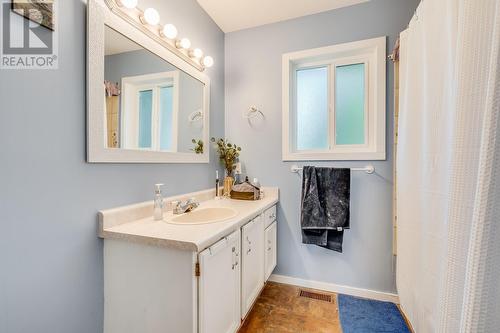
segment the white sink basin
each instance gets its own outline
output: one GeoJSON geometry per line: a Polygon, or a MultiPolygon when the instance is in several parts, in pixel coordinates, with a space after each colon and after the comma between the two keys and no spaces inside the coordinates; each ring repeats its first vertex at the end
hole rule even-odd
{"type": "Polygon", "coordinates": [[[177,224],[202,224],[213,223],[223,221],[231,218],[237,216],[237,211],[231,208],[219,207],[213,208],[202,208],[196,209],[191,212],[186,213],[175,217],[167,221],[168,223],[177,224]]]}

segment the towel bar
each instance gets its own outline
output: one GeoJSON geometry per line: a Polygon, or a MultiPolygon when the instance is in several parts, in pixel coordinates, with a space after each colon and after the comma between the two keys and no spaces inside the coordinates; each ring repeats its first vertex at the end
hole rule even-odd
{"type": "MultiPolygon", "coordinates": [[[[368,174],[373,174],[375,171],[375,169],[373,165],[368,165],[368,166],[361,168],[350,168],[351,171],[363,171],[367,173],[368,174]]],[[[299,173],[303,168],[296,165],[292,165],[291,168],[291,172],[294,173],[299,173]]]]}

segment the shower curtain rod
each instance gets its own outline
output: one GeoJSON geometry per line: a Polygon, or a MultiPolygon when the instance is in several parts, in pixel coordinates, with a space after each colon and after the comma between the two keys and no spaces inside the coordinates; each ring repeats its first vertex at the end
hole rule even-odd
{"type": "MultiPolygon", "coordinates": [[[[400,41],[400,38],[398,37],[396,41],[394,46],[393,51],[388,57],[388,59],[393,60],[391,61],[395,62],[399,61],[400,41]]],[[[416,9],[412,18],[410,21],[414,19],[415,18],[418,22],[419,16],[418,17],[419,12],[419,7],[420,9],[423,4],[425,0],[421,0],[421,1],[416,9]]]]}
{"type": "MultiPolygon", "coordinates": [[[[367,173],[368,174],[373,174],[375,171],[375,167],[372,165],[368,165],[368,166],[361,168],[350,168],[351,171],[363,171],[367,173]]],[[[290,169],[292,173],[298,173],[303,170],[303,168],[296,165],[292,165],[290,169]]]]}
{"type": "Polygon", "coordinates": [[[399,61],[399,57],[400,41],[399,36],[396,41],[394,46],[393,51],[388,57],[388,59],[392,60],[394,62],[399,61]]]}

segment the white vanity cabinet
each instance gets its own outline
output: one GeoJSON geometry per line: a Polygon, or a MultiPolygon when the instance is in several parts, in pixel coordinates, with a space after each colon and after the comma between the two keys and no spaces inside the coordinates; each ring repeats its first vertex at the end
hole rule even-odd
{"type": "Polygon", "coordinates": [[[262,289],[264,282],[264,227],[262,214],[245,225],[242,229],[242,256],[241,279],[242,283],[241,302],[241,317],[244,318],[250,309],[262,289]]]}
{"type": "Polygon", "coordinates": [[[237,231],[213,245],[199,254],[199,259],[200,271],[199,286],[199,333],[206,333],[217,332],[224,333],[231,333],[236,331],[240,325],[240,262],[239,258],[241,246],[240,230],[237,231]]]}
{"type": "MultiPolygon", "coordinates": [[[[268,190],[269,195],[265,199],[254,202],[210,201],[203,206],[218,207],[222,204],[238,210],[240,216],[225,222],[201,225],[189,225],[170,224],[165,221],[154,221],[151,215],[152,207],[151,203],[127,206],[100,212],[100,235],[104,240],[104,333],[156,333],[161,332],[184,333],[236,333],[259,295],[276,264],[276,206],[279,192],[268,190]],[[120,222],[127,219],[131,221],[120,222]]],[[[206,194],[212,195],[212,190],[206,194]]]]}

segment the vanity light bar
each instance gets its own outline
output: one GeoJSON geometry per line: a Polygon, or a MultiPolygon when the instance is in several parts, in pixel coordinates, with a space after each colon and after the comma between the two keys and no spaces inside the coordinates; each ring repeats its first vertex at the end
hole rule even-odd
{"type": "Polygon", "coordinates": [[[121,6],[125,7],[129,9],[133,9],[137,6],[138,2],[138,0],[117,0],[117,4],[120,6],[121,6]]]}
{"type": "Polygon", "coordinates": [[[191,41],[187,38],[177,39],[178,32],[176,27],[172,24],[160,25],[160,16],[157,10],[153,8],[148,8],[143,11],[137,7],[138,0],[104,0],[110,9],[112,11],[157,41],[165,47],[196,68],[201,71],[213,66],[214,62],[213,58],[209,56],[203,56],[203,52],[200,48],[191,49],[191,41]]]}
{"type": "Polygon", "coordinates": [[[190,50],[189,53],[190,57],[197,58],[197,59],[201,59],[203,56],[203,51],[201,49],[197,48],[190,50]]]}
{"type": "Polygon", "coordinates": [[[160,16],[157,10],[153,8],[146,8],[140,18],[141,23],[145,25],[148,24],[152,26],[156,26],[159,24],[160,20],[160,16]]]}
{"type": "Polygon", "coordinates": [[[191,43],[189,39],[187,38],[183,38],[179,40],[176,40],[175,44],[177,48],[182,49],[189,50],[191,46],[191,43]]]}
{"type": "Polygon", "coordinates": [[[162,37],[174,40],[177,37],[178,33],[177,28],[172,24],[166,24],[160,32],[160,36],[162,36],[162,37]]]}

